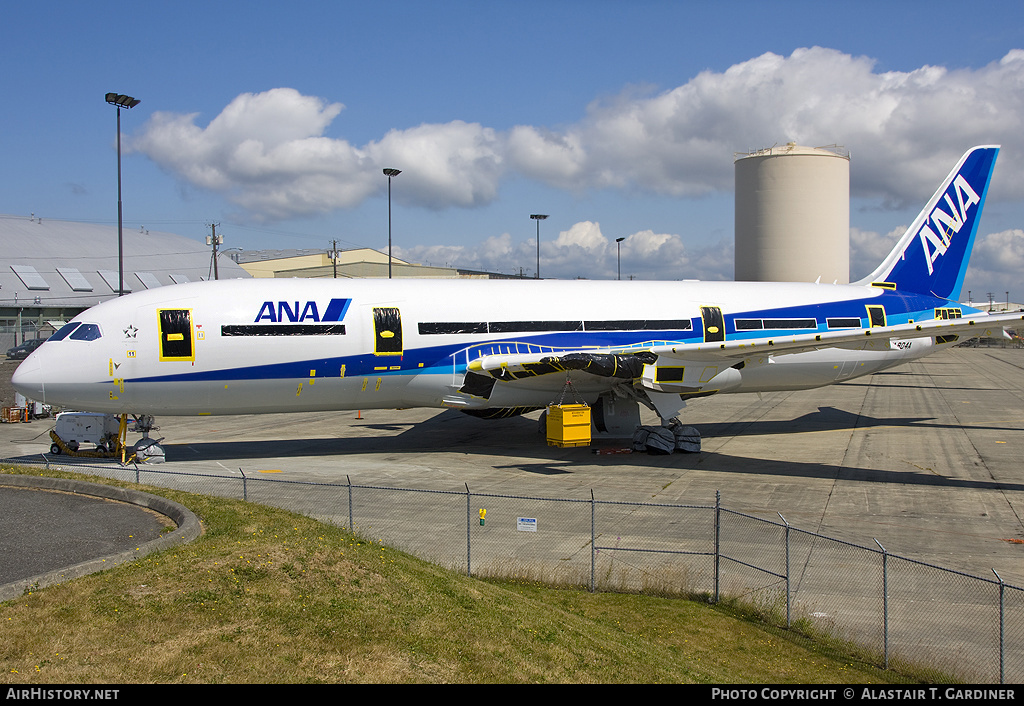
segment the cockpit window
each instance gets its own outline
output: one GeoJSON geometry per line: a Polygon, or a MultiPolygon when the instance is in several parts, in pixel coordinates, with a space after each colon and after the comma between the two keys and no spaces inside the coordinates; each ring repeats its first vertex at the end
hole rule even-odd
{"type": "Polygon", "coordinates": [[[70,335],[70,340],[90,341],[99,339],[101,336],[100,328],[97,324],[89,323],[84,323],[70,335]]]}
{"type": "Polygon", "coordinates": [[[62,340],[74,331],[82,322],[71,322],[61,327],[49,340],[54,341],[62,340]]]}

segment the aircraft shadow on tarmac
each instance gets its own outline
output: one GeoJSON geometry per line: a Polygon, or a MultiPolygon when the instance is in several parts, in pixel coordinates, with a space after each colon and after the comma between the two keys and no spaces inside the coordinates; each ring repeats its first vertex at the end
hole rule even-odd
{"type": "MultiPolygon", "coordinates": [[[[674,454],[670,456],[652,456],[634,453],[625,458],[601,456],[586,459],[587,467],[659,467],[683,472],[690,470],[734,476],[738,474],[863,482],[878,484],[892,484],[1002,491],[1024,491],[1024,483],[989,481],[945,477],[917,470],[896,471],[851,467],[840,467],[826,464],[752,458],[704,451],[698,454],[674,454]]],[[[503,466],[495,464],[494,469],[516,470],[539,475],[556,475],[576,472],[572,468],[577,462],[567,460],[560,466],[548,461],[534,464],[520,463],[503,466]]]]}
{"type": "MultiPolygon", "coordinates": [[[[347,428],[393,432],[386,435],[331,437],[165,444],[167,463],[161,470],[173,471],[175,462],[230,461],[325,456],[380,455],[383,461],[388,455],[443,452],[460,452],[479,455],[494,468],[546,476],[560,475],[596,468],[655,468],[681,472],[690,471],[826,479],[996,490],[1023,491],[1024,484],[946,477],[924,470],[884,470],[741,456],[706,450],[696,454],[649,455],[644,453],[620,454],[595,454],[595,450],[617,450],[629,446],[629,440],[597,440],[592,448],[559,448],[547,446],[535,419],[522,417],[483,421],[450,410],[415,424],[355,424],[347,428]],[[506,465],[493,462],[503,457],[514,457],[517,461],[506,465]]],[[[961,430],[960,425],[934,422],[930,417],[868,417],[832,407],[820,407],[818,411],[790,420],[715,422],[693,421],[706,440],[721,438],[768,436],[784,434],[859,430],[889,427],[961,430]]],[[[1018,426],[974,426],[975,430],[1020,431],[1018,426]]]]}
{"type": "MultiPolygon", "coordinates": [[[[708,422],[694,422],[704,438],[713,438],[731,436],[753,436],[862,429],[891,427],[906,428],[945,429],[955,430],[964,428],[961,424],[936,422],[933,417],[873,417],[853,413],[834,407],[819,407],[817,412],[811,412],[795,419],[742,421],[724,423],[708,422]]],[[[1021,431],[1021,426],[1003,425],[971,425],[972,430],[1011,431],[1021,431]]]]}

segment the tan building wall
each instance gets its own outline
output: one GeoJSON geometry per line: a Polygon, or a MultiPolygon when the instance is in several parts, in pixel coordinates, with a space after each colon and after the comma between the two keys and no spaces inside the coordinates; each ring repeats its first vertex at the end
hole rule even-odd
{"type": "MultiPolygon", "coordinates": [[[[334,278],[335,266],[327,253],[315,253],[240,263],[243,268],[255,278],[334,278]]],[[[388,278],[388,255],[369,248],[339,251],[336,268],[338,278],[388,278]]],[[[391,264],[392,276],[398,278],[488,278],[487,274],[464,274],[453,268],[423,266],[393,258],[391,264]]]]}
{"type": "Polygon", "coordinates": [[[735,161],[735,280],[740,281],[813,281],[849,283],[849,154],[841,148],[810,148],[789,144],[739,156],[735,161]]]}

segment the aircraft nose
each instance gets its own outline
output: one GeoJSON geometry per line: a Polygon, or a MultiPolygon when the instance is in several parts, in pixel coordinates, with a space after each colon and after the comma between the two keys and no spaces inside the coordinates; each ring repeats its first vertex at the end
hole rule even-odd
{"type": "Polygon", "coordinates": [[[15,389],[27,398],[38,401],[44,401],[43,388],[43,376],[40,356],[35,351],[21,363],[12,376],[12,384],[15,389]]]}

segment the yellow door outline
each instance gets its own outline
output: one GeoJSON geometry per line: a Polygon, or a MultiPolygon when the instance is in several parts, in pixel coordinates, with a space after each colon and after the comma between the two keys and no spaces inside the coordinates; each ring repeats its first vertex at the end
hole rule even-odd
{"type": "Polygon", "coordinates": [[[702,306],[701,310],[704,332],[704,342],[719,342],[725,340],[725,333],[724,318],[720,307],[702,306]]]}
{"type": "Polygon", "coordinates": [[[159,351],[159,361],[195,361],[195,335],[192,323],[192,309],[158,309],[159,351]]]}
{"type": "Polygon", "coordinates": [[[402,356],[404,352],[400,309],[393,307],[374,307],[373,311],[374,333],[374,354],[378,356],[402,356]]]}
{"type": "Polygon", "coordinates": [[[866,305],[868,316],[869,328],[882,327],[886,327],[886,315],[884,306],[878,305],[866,305]]]}

